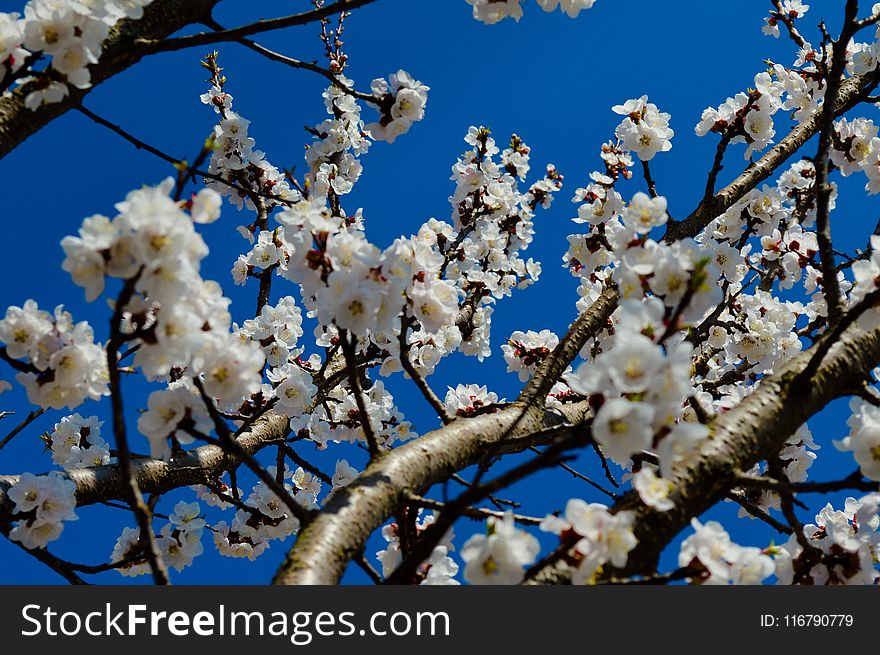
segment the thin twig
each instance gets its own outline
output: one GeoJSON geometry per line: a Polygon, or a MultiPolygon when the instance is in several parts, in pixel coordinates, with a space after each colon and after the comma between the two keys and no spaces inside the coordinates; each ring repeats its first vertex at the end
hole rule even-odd
{"type": "Polygon", "coordinates": [[[132,135],[121,127],[99,116],[82,105],[74,107],[83,114],[98,124],[111,130],[136,147],[145,151],[169,163],[177,169],[184,167],[192,173],[225,185],[247,196],[253,200],[260,197],[264,197],[280,204],[290,205],[290,202],[282,198],[258,192],[251,189],[247,189],[227,180],[220,175],[189,166],[186,161],[174,157],[132,135]]]}
{"type": "MultiPolygon", "coordinates": [[[[617,495],[603,487],[591,479],[563,462],[560,462],[556,465],[568,472],[578,479],[579,479],[589,484],[599,491],[615,500],[617,499],[617,495]]],[[[536,447],[530,445],[529,450],[537,454],[541,454],[542,451],[536,447]]]]}
{"type": "Polygon", "coordinates": [[[153,53],[178,50],[193,47],[199,47],[210,44],[222,42],[235,41],[242,37],[264,32],[316,22],[327,16],[361,7],[371,3],[376,0],[339,0],[322,8],[284,17],[262,20],[246,25],[217,32],[208,32],[171,39],[159,40],[139,40],[138,42],[146,53],[153,53]]]}
{"type": "Polygon", "coordinates": [[[779,493],[787,492],[792,493],[826,493],[845,490],[853,490],[870,492],[880,490],[880,483],[865,479],[859,469],[839,480],[821,482],[790,482],[763,476],[740,475],[735,479],[735,484],[740,487],[770,490],[779,493]]]}
{"type": "MultiPolygon", "coordinates": [[[[503,518],[506,514],[506,512],[485,508],[469,507],[461,511],[461,515],[470,518],[477,520],[484,520],[491,517],[498,518],[503,518]]],[[[447,503],[427,498],[414,494],[409,494],[409,502],[416,506],[437,511],[442,511],[446,509],[447,503]]],[[[519,514],[512,514],[513,520],[524,525],[539,526],[544,519],[537,517],[528,516],[519,514]]]]}
{"type": "Polygon", "coordinates": [[[657,198],[658,194],[655,181],[652,176],[649,163],[650,162],[642,160],[643,174],[646,183],[648,188],[649,194],[652,198],[657,198]]]}
{"type": "Polygon", "coordinates": [[[353,559],[356,564],[364,571],[374,584],[378,585],[383,583],[383,579],[376,569],[368,562],[362,550],[353,559]]]}
{"type": "Polygon", "coordinates": [[[45,407],[31,411],[25,419],[20,423],[8,434],[0,442],[0,449],[3,449],[12,439],[46,411],[45,407]]]}
{"type": "Polygon", "coordinates": [[[773,517],[748,498],[745,493],[735,490],[731,490],[727,495],[728,498],[742,507],[750,515],[765,522],[779,532],[783,534],[792,534],[793,531],[791,527],[779,521],[773,517]]]}
{"type": "Polygon", "coordinates": [[[403,368],[419,389],[425,398],[440,418],[444,425],[449,424],[452,420],[444,404],[434,392],[423,377],[419,373],[415,368],[410,359],[409,354],[411,347],[407,340],[409,329],[412,321],[403,313],[401,320],[401,329],[398,338],[400,354],[400,360],[403,368]]]}

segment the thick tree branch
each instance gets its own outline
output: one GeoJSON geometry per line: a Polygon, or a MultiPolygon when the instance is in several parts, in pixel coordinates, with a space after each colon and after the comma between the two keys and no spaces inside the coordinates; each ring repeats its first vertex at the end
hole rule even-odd
{"type": "Polygon", "coordinates": [[[331,584],[338,581],[350,560],[361,550],[368,537],[414,493],[421,494],[432,485],[447,479],[458,470],[481,461],[500,439],[520,436],[541,430],[550,421],[580,424],[589,411],[585,403],[565,405],[563,416],[545,416],[542,408],[525,406],[517,402],[497,412],[454,421],[450,424],[395,449],[370,464],[352,483],[336,492],[318,515],[300,534],[296,543],[275,575],[274,584],[331,584]]]}
{"type": "MultiPolygon", "coordinates": [[[[209,18],[211,11],[220,0],[155,0],[145,8],[141,20],[123,20],[112,29],[108,38],[103,44],[103,53],[98,63],[90,67],[92,88],[137,63],[147,54],[147,50],[138,44],[138,40],[161,41],[190,24],[198,23],[209,18]]],[[[91,89],[82,90],[71,87],[69,95],[60,102],[41,106],[34,112],[23,105],[29,89],[25,85],[0,98],[0,158],[4,157],[17,146],[53,120],[80,104],[91,89]]]]}
{"type": "MultiPolygon", "coordinates": [[[[196,448],[167,462],[155,459],[135,460],[131,462],[132,474],[143,494],[162,494],[177,488],[209,482],[241,464],[238,457],[213,444],[196,448]]],[[[127,485],[118,465],[106,465],[94,468],[71,470],[64,475],[76,484],[77,507],[81,507],[110,500],[125,500],[127,485]]],[[[289,432],[289,422],[287,418],[270,412],[263,418],[257,421],[251,429],[238,437],[237,442],[246,453],[254,454],[266,446],[281,443],[289,432]]],[[[19,480],[19,475],[0,476],[0,517],[12,514],[12,504],[5,492],[19,480]]]]}
{"type": "MultiPolygon", "coordinates": [[[[675,506],[667,512],[658,512],[629,497],[622,500],[631,509],[635,501],[636,520],[634,529],[638,542],[624,570],[615,573],[625,575],[649,573],[655,569],[659,555],[672,539],[687,526],[692,517],[698,516],[723,498],[731,488],[737,487],[743,470],[749,470],[757,462],[771,458],[783,448],[788,437],[813,415],[835,399],[849,394],[855,382],[865,379],[880,360],[880,329],[865,334],[854,325],[850,327],[830,349],[809,381],[801,375],[813,357],[812,349],[799,354],[777,372],[763,379],[759,386],[736,407],[720,415],[713,424],[712,433],[699,454],[685,467],[678,470],[672,479],[673,489],[669,496],[675,506]]],[[[554,567],[543,572],[536,580],[545,583],[554,583],[568,578],[564,567],[554,567]]]]}

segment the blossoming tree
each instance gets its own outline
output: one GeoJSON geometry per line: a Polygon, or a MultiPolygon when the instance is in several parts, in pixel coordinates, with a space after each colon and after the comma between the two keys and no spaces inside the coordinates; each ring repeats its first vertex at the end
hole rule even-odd
{"type": "MultiPolygon", "coordinates": [[[[169,178],[131,191],[110,216],[92,215],[62,241],[63,268],[89,301],[108,301],[106,342],[64,308],[42,309],[37,298],[7,309],[0,323],[1,357],[33,411],[0,442],[0,449],[46,411],[58,418],[43,438],[49,455],[25,472],[0,476],[0,534],[72,582],[108,569],[165,583],[210,547],[227,557],[257,559],[272,544],[290,551],[273,579],[280,584],[335,583],[353,562],[377,582],[415,584],[504,583],[713,583],[876,584],[880,574],[880,396],[876,368],[880,360],[880,235],[866,224],[863,249],[848,254],[833,247],[830,216],[839,196],[835,177],[864,176],[866,193],[880,192],[880,136],[867,106],[877,102],[880,8],[846,0],[839,33],[811,26],[802,0],[771,0],[763,29],[769,37],[790,39],[793,64],[769,62],[747,89],[691,118],[697,135],[718,140],[701,201],[686,217],[673,219],[651,173],[650,163],[674,146],[673,118],[645,96],[611,107],[620,123],[599,149],[590,178],[574,192],[575,228],[558,252],[579,286],[571,326],[560,336],[548,330],[492,334],[493,308],[540,277],[541,265],[528,256],[536,216],[562,190],[563,176],[553,165],[533,175],[528,145],[516,134],[500,145],[485,126],[467,129],[467,150],[454,165],[450,218],[413,225],[383,250],[372,242],[361,211],[352,211],[346,198],[361,177],[363,156],[375,142],[404,138],[429,112],[429,86],[402,69],[363,88],[347,77],[343,32],[349,12],[380,0],[315,0],[301,13],[225,28],[211,16],[217,0],[29,0],[21,14],[0,13],[0,157],[71,109],[168,162],[169,178]],[[151,54],[198,48],[209,80],[201,98],[216,126],[192,162],[178,160],[83,106],[90,89],[151,54]],[[213,47],[229,41],[326,80],[324,120],[310,128],[303,174],[280,169],[256,146],[213,47]],[[114,503],[132,516],[105,564],[87,565],[62,560],[50,551],[79,507],[114,503]],[[538,471],[582,476],[586,492],[541,518],[518,514],[497,494],[538,471]],[[500,353],[523,387],[512,401],[468,380],[439,393],[430,378],[441,361],[456,352],[479,360],[500,353]],[[201,277],[209,251],[199,231],[222,216],[245,216],[242,253],[221,283],[201,277]],[[314,23],[327,56],[321,65],[272,51],[257,41],[264,32],[314,23]],[[776,544],[735,544],[732,527],[697,518],[725,500],[738,503],[742,520],[761,521],[780,534],[776,544]],[[805,421],[840,397],[851,397],[848,437],[833,443],[815,442],[805,421]],[[852,473],[840,479],[811,479],[822,446],[852,453],[852,473]],[[253,288],[257,304],[242,323],[235,323],[223,283],[253,288]],[[607,470],[607,485],[588,479],[566,464],[571,453],[593,454],[607,470]],[[843,507],[828,503],[808,525],[798,515],[805,497],[851,491],[843,507]],[[435,424],[410,425],[399,406],[427,402],[435,424]],[[453,527],[463,518],[485,521],[484,531],[456,540],[453,527]],[[681,533],[677,568],[661,569],[658,558],[681,533]],[[718,176],[741,151],[747,164],[721,189],[718,176]],[[334,470],[324,470],[308,458],[315,448],[338,454],[334,470]],[[142,377],[151,391],[140,399],[127,390],[129,376],[142,377]],[[408,379],[410,396],[393,398],[387,382],[408,379]],[[544,531],[558,544],[544,553],[534,534],[544,531]],[[383,551],[364,552],[376,532],[386,539],[383,551]],[[169,504],[164,495],[183,488],[190,498],[169,504]],[[450,479],[460,484],[458,494],[436,493],[450,479]],[[369,455],[363,471],[349,464],[362,450],[369,455]],[[93,411],[103,403],[112,419],[107,426],[93,411]],[[122,402],[143,409],[135,423],[122,402]],[[170,36],[191,24],[205,30],[170,36]]],[[[475,19],[490,25],[538,10],[530,0],[467,0],[475,19]]],[[[541,9],[578,18],[595,0],[536,0],[541,9]]]]}

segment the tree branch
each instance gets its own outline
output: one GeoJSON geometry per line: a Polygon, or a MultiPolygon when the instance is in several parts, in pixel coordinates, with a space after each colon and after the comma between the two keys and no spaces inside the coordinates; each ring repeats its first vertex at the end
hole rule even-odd
{"type": "MultiPolygon", "coordinates": [[[[820,130],[827,106],[824,106],[809,119],[795,128],[781,141],[756,162],[748,167],[733,181],[712,197],[701,202],[698,206],[688,217],[681,221],[669,221],[665,238],[668,242],[695,236],[715,218],[731,207],[741,198],[765,180],[820,130]]],[[[863,100],[880,81],[880,73],[876,72],[863,76],[853,76],[841,84],[834,107],[834,116],[839,116],[863,100]]]]}
{"type": "Polygon", "coordinates": [[[153,53],[178,50],[193,47],[199,47],[220,42],[237,41],[244,37],[264,32],[302,25],[318,21],[325,17],[345,11],[349,11],[376,1],[374,0],[338,0],[333,3],[313,10],[279,18],[267,19],[235,28],[218,31],[208,32],[161,41],[144,38],[139,40],[137,44],[147,53],[153,53]]]}
{"type": "Polygon", "coordinates": [[[129,19],[121,21],[114,27],[102,45],[102,55],[98,63],[90,67],[92,88],[82,90],[71,87],[68,95],[61,102],[44,105],[33,111],[25,107],[24,100],[28,93],[28,86],[20,87],[0,98],[0,158],[4,157],[16,147],[53,120],[80,104],[85,96],[99,84],[139,62],[148,51],[138,44],[138,40],[160,41],[188,25],[199,22],[210,17],[210,12],[220,0],[155,0],[144,8],[143,18],[137,20],[129,19]]]}

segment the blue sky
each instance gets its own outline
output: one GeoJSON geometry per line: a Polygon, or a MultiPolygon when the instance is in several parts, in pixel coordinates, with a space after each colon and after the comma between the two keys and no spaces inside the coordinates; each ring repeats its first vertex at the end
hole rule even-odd
{"type": "MultiPolygon", "coordinates": [[[[348,75],[364,90],[372,79],[403,69],[431,87],[426,118],[392,145],[377,143],[363,159],[364,175],[344,204],[350,212],[363,206],[369,238],[382,247],[401,234],[411,234],[428,218],[449,219],[450,167],[466,147],[462,139],[469,125],[487,125],[501,144],[515,131],[532,148],[533,179],[551,161],[566,177],[565,187],[550,210],[538,213],[536,239],[529,253],[545,266],[541,283],[499,304],[493,316],[493,356],[483,363],[457,356],[444,361],[429,382],[440,395],[459,381],[486,384],[501,396],[514,397],[521,386],[514,374],[507,374],[499,346],[512,331],[549,328],[561,335],[575,315],[576,282],[561,266],[567,235],[576,232],[571,196],[599,163],[598,150],[620,120],[609,108],[643,94],[672,116],[673,149],[652,161],[653,175],[675,218],[687,215],[701,196],[717,137],[697,138],[692,132],[702,110],[749,86],[767,57],[789,65],[795,56],[788,41],[764,37],[760,30],[769,1],[746,0],[711,16],[704,1],[602,0],[575,20],[541,11],[533,0],[526,0],[523,21],[487,26],[472,20],[465,0],[383,0],[355,12],[347,23],[348,75]]],[[[102,298],[89,305],[61,268],[60,239],[77,231],[83,217],[96,213],[109,214],[128,191],[173,173],[169,166],[71,111],[0,161],[0,185],[7,236],[0,243],[6,282],[0,286],[0,310],[33,297],[46,309],[62,303],[80,320],[89,320],[103,341],[109,314],[102,298]]],[[[176,157],[194,157],[216,116],[197,99],[208,88],[199,62],[203,49],[156,55],[92,91],[85,106],[176,157]]],[[[301,127],[323,121],[322,78],[265,60],[239,45],[218,45],[236,110],[252,122],[250,132],[275,166],[303,168],[303,145],[311,140],[301,127]]],[[[255,287],[234,287],[228,269],[247,245],[234,230],[253,219],[226,205],[222,219],[202,230],[212,252],[203,265],[203,276],[221,281],[239,322],[253,309],[255,287]]],[[[106,561],[121,528],[134,522],[123,510],[93,507],[80,510],[81,520],[67,524],[62,539],[49,546],[60,557],[91,564],[106,561]]],[[[256,563],[219,557],[205,534],[205,555],[173,579],[174,583],[267,583],[289,545],[276,542],[256,563]]],[[[877,202],[860,192],[864,179],[845,180],[832,224],[837,249],[862,248],[877,219],[877,202]]],[[[538,515],[560,508],[573,496],[600,502],[601,497],[562,471],[540,473],[507,493],[524,503],[521,512],[538,515]]],[[[836,453],[830,441],[846,434],[846,403],[840,400],[809,423],[823,448],[811,472],[816,479],[831,479],[856,468],[849,454],[836,453]]],[[[52,469],[38,436],[64,415],[51,411],[0,452],[0,474],[52,469]]],[[[0,539],[0,583],[57,583],[61,578],[0,539]]],[[[319,59],[323,51],[314,25],[260,36],[266,46],[301,59],[319,59]]],[[[311,4],[305,0],[281,3],[256,0],[250,3],[222,3],[216,17],[229,27],[283,11],[302,11],[311,4]]],[[[725,519],[734,540],[744,545],[766,546],[775,533],[754,521],[735,520],[736,509],[725,504],[706,515],[725,519]]],[[[418,391],[398,378],[389,385],[406,417],[423,433],[435,425],[418,391]]],[[[345,447],[314,454],[308,446],[301,451],[329,470],[338,456],[363,466],[362,453],[345,447]]],[[[815,1],[805,23],[812,26],[823,16],[832,30],[839,21],[839,2],[815,1]]],[[[146,406],[145,384],[128,383],[126,399],[132,431],[137,408],[146,406]]],[[[22,417],[29,411],[22,389],[0,395],[0,408],[22,417]]],[[[743,146],[731,147],[721,182],[743,170],[743,146]]],[[[584,456],[574,465],[599,481],[603,477],[592,456],[584,456]]],[[[108,402],[82,405],[79,412],[109,418],[108,402]]],[[[457,546],[479,525],[466,520],[457,527],[457,546]]],[[[620,188],[626,198],[645,186],[638,176],[620,188]]],[[[91,578],[108,584],[129,581],[113,572],[91,578]]],[[[1,0],[0,11],[21,11],[22,2],[1,0]]],[[[159,508],[165,511],[187,493],[169,495],[159,508]]],[[[16,424],[15,416],[0,423],[0,437],[16,424]]],[[[370,559],[383,542],[376,537],[366,553],[370,559]]],[[[133,449],[146,451],[146,442],[134,434],[133,449]]],[[[278,280],[274,298],[292,291],[278,280]]],[[[776,127],[781,136],[788,127],[780,112],[776,127]]],[[[362,583],[360,571],[351,571],[345,580],[362,583]]],[[[663,562],[674,567],[676,549],[663,562]]],[[[818,497],[805,499],[818,510],[818,497]]]]}

